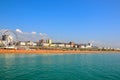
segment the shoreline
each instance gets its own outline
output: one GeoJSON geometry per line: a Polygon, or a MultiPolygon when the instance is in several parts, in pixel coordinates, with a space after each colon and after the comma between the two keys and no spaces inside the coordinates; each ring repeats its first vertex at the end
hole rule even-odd
{"type": "Polygon", "coordinates": [[[94,54],[107,53],[112,53],[110,52],[115,53],[120,53],[120,51],[96,51],[82,50],[84,51],[76,50],[12,50],[0,49],[0,54],[13,54],[11,53],[18,54],[94,54]]]}

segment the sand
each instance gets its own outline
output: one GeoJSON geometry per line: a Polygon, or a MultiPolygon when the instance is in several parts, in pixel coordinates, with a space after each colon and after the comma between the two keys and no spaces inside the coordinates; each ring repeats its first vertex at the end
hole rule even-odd
{"type": "Polygon", "coordinates": [[[23,54],[54,54],[52,53],[57,54],[83,54],[88,53],[86,54],[99,53],[120,53],[120,51],[87,51],[73,50],[12,50],[0,49],[0,54],[4,54],[2,53],[7,54],[5,53],[9,54],[8,53],[23,54]]]}

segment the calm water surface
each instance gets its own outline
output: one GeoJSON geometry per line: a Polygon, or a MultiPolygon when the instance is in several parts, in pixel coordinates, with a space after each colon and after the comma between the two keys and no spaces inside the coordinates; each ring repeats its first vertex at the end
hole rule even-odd
{"type": "Polygon", "coordinates": [[[120,54],[117,54],[110,53],[106,54],[74,54],[56,55],[49,55],[31,54],[0,54],[0,80],[120,80],[120,54]]]}

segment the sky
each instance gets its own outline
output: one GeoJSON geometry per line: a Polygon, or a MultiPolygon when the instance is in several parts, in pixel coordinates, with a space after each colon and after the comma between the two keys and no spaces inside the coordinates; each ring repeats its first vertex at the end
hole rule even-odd
{"type": "Polygon", "coordinates": [[[52,39],[55,41],[59,41],[66,42],[72,41],[78,43],[83,43],[92,42],[96,44],[97,45],[101,46],[120,47],[120,36],[119,38],[120,32],[120,0],[0,0],[0,29],[6,28],[7,29],[15,30],[27,33],[39,34],[43,34],[47,35],[52,39]]]}

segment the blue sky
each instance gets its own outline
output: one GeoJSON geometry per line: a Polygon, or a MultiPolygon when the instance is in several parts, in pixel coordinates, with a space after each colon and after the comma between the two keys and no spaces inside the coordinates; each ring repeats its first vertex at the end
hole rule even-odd
{"type": "Polygon", "coordinates": [[[101,45],[105,45],[115,47],[120,47],[120,36],[119,38],[120,32],[120,0],[0,0],[0,27],[2,28],[6,28],[14,30],[19,29],[25,32],[30,32],[34,31],[38,33],[45,33],[49,35],[52,39],[56,40],[65,41],[69,41],[80,42],[82,43],[94,41],[96,44],[101,45]]]}

